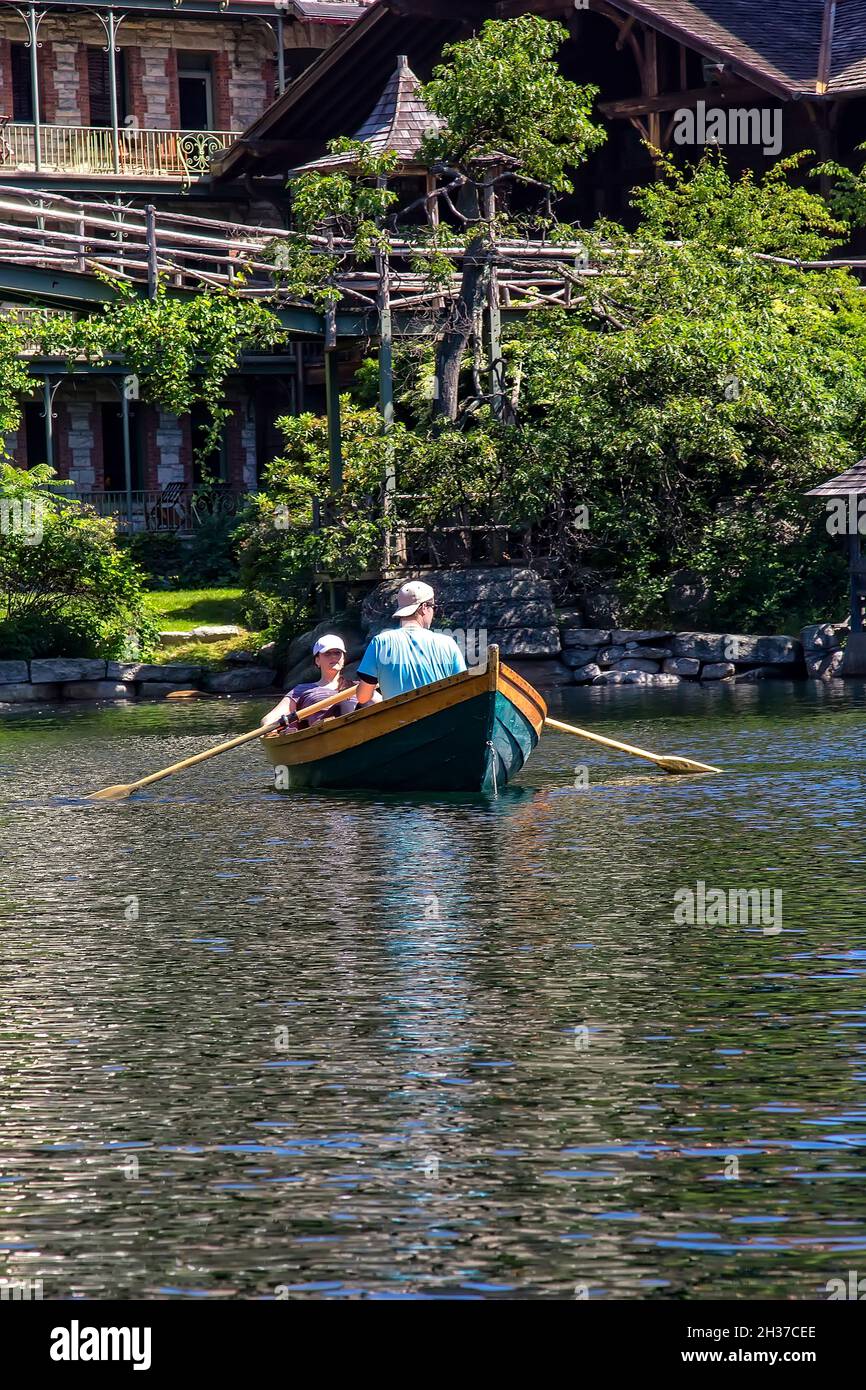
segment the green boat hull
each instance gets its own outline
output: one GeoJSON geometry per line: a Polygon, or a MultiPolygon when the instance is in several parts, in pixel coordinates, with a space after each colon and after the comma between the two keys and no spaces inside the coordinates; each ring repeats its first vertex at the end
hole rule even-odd
{"type": "Polygon", "coordinates": [[[469,700],[434,713],[374,739],[323,758],[290,766],[276,765],[276,785],[281,789],[371,789],[388,792],[473,792],[494,793],[502,790],[523,766],[539,740],[531,724],[500,691],[486,691],[469,700]]]}

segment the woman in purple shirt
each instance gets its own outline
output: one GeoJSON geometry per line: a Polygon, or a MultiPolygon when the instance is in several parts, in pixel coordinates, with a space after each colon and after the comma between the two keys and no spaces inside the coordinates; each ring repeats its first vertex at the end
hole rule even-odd
{"type": "MultiPolygon", "coordinates": [[[[268,723],[281,718],[291,720],[305,708],[310,706],[342,689],[348,688],[349,684],[343,673],[346,656],[345,644],[338,635],[326,634],[319,638],[313,646],[313,659],[320,672],[319,680],[296,684],[278,705],[268,713],[261,722],[268,723]]],[[[350,695],[346,700],[339,702],[328,709],[312,716],[309,722],[299,718],[299,727],[307,727],[322,720],[326,715],[332,717],[351,713],[356,707],[356,698],[350,695]]]]}

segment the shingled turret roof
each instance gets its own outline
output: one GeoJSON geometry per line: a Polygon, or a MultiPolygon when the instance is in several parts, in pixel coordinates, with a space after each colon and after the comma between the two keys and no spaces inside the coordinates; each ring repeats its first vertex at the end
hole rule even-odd
{"type": "Polygon", "coordinates": [[[844,473],[808,491],[805,496],[836,496],[847,493],[866,495],[866,459],[863,459],[844,473]]]}
{"type": "MultiPolygon", "coordinates": [[[[409,66],[407,56],[399,55],[396,66],[372,112],[350,138],[366,143],[375,155],[394,150],[400,157],[400,169],[421,168],[418,153],[423,136],[428,132],[441,129],[443,122],[422,102],[420,82],[409,66]]],[[[322,171],[352,168],[355,162],[352,153],[340,153],[321,156],[291,170],[291,175],[310,170],[322,171]]]]}

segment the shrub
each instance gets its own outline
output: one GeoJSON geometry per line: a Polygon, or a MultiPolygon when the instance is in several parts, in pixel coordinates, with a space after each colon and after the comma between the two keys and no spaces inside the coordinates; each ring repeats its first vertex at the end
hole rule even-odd
{"type": "Polygon", "coordinates": [[[48,489],[55,479],[54,471],[45,465],[26,471],[0,462],[0,616],[0,657],[26,658],[38,655],[116,657],[133,650],[147,650],[156,638],[155,628],[144,613],[143,575],[127,550],[117,546],[113,523],[48,489]],[[22,526],[22,517],[32,524],[22,526]]]}

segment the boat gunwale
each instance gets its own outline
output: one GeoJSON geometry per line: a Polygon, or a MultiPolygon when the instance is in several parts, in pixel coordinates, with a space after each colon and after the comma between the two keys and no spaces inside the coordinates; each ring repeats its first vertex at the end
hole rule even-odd
{"type": "Polygon", "coordinates": [[[299,760],[305,764],[316,759],[308,745],[324,737],[345,731],[349,725],[361,735],[353,746],[387,735],[389,729],[376,734],[375,725],[365,729],[365,723],[387,712],[392,715],[396,709],[407,708],[409,712],[407,723],[413,723],[437,712],[436,699],[456,687],[465,686],[465,693],[457,703],[471,700],[484,693],[501,693],[508,700],[509,695],[505,686],[509,684],[531,705],[536,718],[532,719],[519,701],[513,701],[519,713],[533,725],[536,736],[540,735],[547,708],[542,698],[530,683],[499,660],[498,646],[492,644],[485,668],[473,668],[344,715],[326,719],[306,729],[274,732],[265,736],[262,741],[272,762],[278,763],[280,753],[295,749],[307,754],[299,760]],[[433,709],[412,708],[433,703],[433,709]]]}

